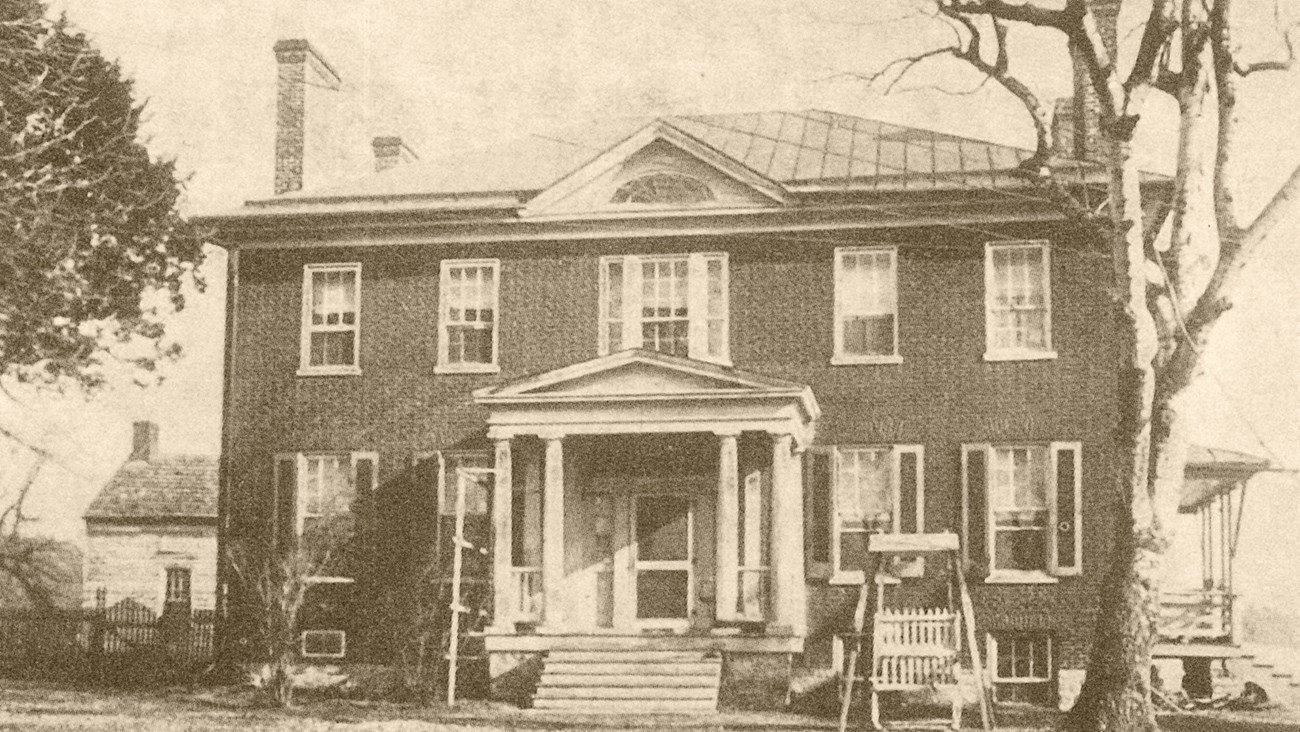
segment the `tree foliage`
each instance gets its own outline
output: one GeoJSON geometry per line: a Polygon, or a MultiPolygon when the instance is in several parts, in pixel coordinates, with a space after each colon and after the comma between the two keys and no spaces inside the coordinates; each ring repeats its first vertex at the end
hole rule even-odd
{"type": "Polygon", "coordinates": [[[177,356],[178,348],[165,345],[158,308],[148,305],[148,294],[160,292],[174,309],[183,308],[182,284],[202,284],[193,271],[203,256],[198,232],[175,210],[181,191],[173,163],[153,159],[138,136],[143,105],[134,102],[131,82],[63,18],[50,20],[40,0],[0,0],[0,371],[0,375],[43,384],[71,380],[89,388],[103,384],[105,363],[115,359],[151,371],[160,359],[177,356]]]}

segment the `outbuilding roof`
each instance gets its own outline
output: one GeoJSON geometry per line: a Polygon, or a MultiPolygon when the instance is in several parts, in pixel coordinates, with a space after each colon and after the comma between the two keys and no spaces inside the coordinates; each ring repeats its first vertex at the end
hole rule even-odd
{"type": "Polygon", "coordinates": [[[147,520],[170,519],[215,519],[217,515],[218,459],[211,456],[185,455],[163,455],[149,461],[135,460],[124,463],[91,503],[84,516],[87,521],[133,519],[147,520]]]}

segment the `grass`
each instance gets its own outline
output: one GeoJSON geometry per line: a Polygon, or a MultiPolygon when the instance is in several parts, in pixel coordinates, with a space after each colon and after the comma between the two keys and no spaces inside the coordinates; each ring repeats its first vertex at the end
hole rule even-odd
{"type": "MultiPolygon", "coordinates": [[[[252,732],[275,730],[442,730],[460,732],[503,730],[563,730],[672,729],[679,732],[738,730],[835,730],[834,720],[789,714],[753,713],[659,717],[635,714],[635,710],[613,710],[607,715],[547,713],[520,710],[488,702],[463,702],[454,708],[316,698],[304,694],[298,707],[288,711],[262,707],[251,690],[236,688],[174,688],[134,691],[109,691],[46,683],[5,681],[0,689],[0,729],[115,730],[202,730],[252,732]]],[[[1162,727],[1169,732],[1274,732],[1300,729],[1300,717],[1276,708],[1258,712],[1205,715],[1174,715],[1161,718],[1162,727]]],[[[1007,732],[1036,732],[1050,730],[1058,715],[1046,710],[1008,709],[1000,713],[1007,732]]],[[[968,714],[968,724],[978,718],[968,714]]]]}

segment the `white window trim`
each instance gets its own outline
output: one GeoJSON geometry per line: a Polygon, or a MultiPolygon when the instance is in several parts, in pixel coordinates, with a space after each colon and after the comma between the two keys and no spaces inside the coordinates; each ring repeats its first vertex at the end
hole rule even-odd
{"type": "Polygon", "coordinates": [[[838,517],[839,485],[841,451],[861,449],[887,449],[891,450],[893,504],[895,508],[892,518],[892,533],[903,532],[901,508],[901,454],[912,453],[917,454],[917,481],[915,498],[917,526],[910,530],[917,530],[924,525],[924,446],[915,444],[865,445],[851,444],[830,447],[832,476],[831,483],[830,520],[831,524],[830,541],[830,576],[828,583],[832,585],[862,584],[865,580],[864,570],[845,570],[840,568],[841,534],[838,517]]]}
{"type": "MultiPolygon", "coordinates": [[[[439,451],[427,457],[436,457],[438,467],[437,502],[437,513],[439,517],[455,516],[455,486],[448,483],[446,471],[448,466],[454,458],[474,457],[485,458],[486,467],[463,467],[459,469],[495,475],[495,453],[491,450],[454,450],[450,451],[439,451]]],[[[466,516],[473,515],[491,515],[491,508],[484,514],[472,514],[467,512],[466,516]]],[[[489,500],[492,492],[489,491],[489,500]]]]}
{"type": "Polygon", "coordinates": [[[986,346],[983,358],[987,362],[1049,360],[1056,359],[1058,355],[1053,346],[1052,331],[1051,248],[1047,240],[988,241],[985,246],[984,278],[985,288],[985,314],[984,323],[986,346]],[[1044,321],[1044,337],[1047,348],[1040,350],[995,348],[993,344],[993,330],[991,326],[993,309],[993,294],[996,286],[994,273],[993,254],[995,250],[1013,248],[1040,248],[1043,254],[1043,285],[1045,316],[1044,321]]]}
{"type": "Polygon", "coordinates": [[[1083,533],[1082,516],[1082,448],[1080,442],[1054,441],[1045,443],[983,443],[963,445],[962,454],[963,526],[969,526],[968,503],[965,497],[969,489],[967,482],[968,477],[967,456],[971,451],[983,451],[985,455],[985,557],[990,572],[984,581],[989,584],[1057,584],[1061,577],[1080,576],[1082,569],[1083,533]],[[1018,448],[1046,449],[1048,453],[1047,498],[1048,516],[1045,528],[1046,552],[1043,570],[997,569],[994,564],[996,531],[993,509],[988,494],[991,488],[993,450],[1018,448]],[[1074,455],[1074,515],[1075,565],[1071,567],[1059,567],[1057,539],[1057,528],[1061,520],[1058,508],[1059,487],[1057,483],[1059,455],[1064,450],[1072,450],[1074,455]]]}
{"type": "MultiPolygon", "coordinates": [[[[347,455],[349,459],[349,474],[353,492],[353,501],[357,500],[361,495],[357,487],[357,466],[360,461],[367,460],[371,461],[373,473],[372,478],[371,491],[377,490],[379,482],[379,466],[378,453],[373,451],[315,451],[295,453],[278,453],[273,456],[273,486],[281,486],[280,468],[284,462],[292,460],[294,464],[294,506],[295,536],[301,538],[305,525],[305,514],[306,492],[302,489],[306,474],[306,464],[309,457],[336,455],[340,456],[347,455]]],[[[305,583],[354,583],[354,577],[320,575],[305,578],[305,583]]],[[[272,536],[277,540],[280,534],[280,517],[278,507],[280,499],[278,495],[274,497],[276,507],[272,515],[272,536]]]]}
{"type": "Polygon", "coordinates": [[[303,270],[300,334],[300,364],[297,376],[323,376],[360,375],[361,329],[361,287],[362,281],[361,262],[349,263],[305,264],[303,270]],[[312,299],[312,279],[316,273],[349,272],[355,273],[356,289],[356,321],[352,329],[354,333],[354,363],[350,365],[326,365],[314,366],[310,365],[312,326],[311,321],[312,299]]]}
{"type": "Polygon", "coordinates": [[[1055,673],[1054,660],[1054,651],[1051,635],[1045,632],[1041,633],[1035,632],[1046,645],[1047,649],[1046,657],[1047,675],[1042,677],[1003,677],[998,675],[998,643],[994,633],[990,632],[986,636],[986,647],[988,651],[988,666],[994,683],[1011,684],[1047,684],[1052,682],[1055,673]]]}
{"type": "Polygon", "coordinates": [[[684,254],[630,255],[603,256],[599,261],[599,287],[601,312],[598,317],[597,353],[602,356],[610,354],[607,328],[609,323],[604,313],[604,298],[609,288],[608,263],[620,263],[623,269],[621,302],[622,350],[642,348],[642,337],[640,312],[641,296],[641,264],[646,261],[671,261],[685,258],[687,262],[688,353],[690,358],[726,366],[731,366],[730,349],[730,274],[729,257],[726,252],[691,252],[684,254]],[[712,356],[707,353],[708,335],[708,263],[711,259],[721,261],[721,286],[723,333],[720,353],[712,356]]]}
{"type": "Polygon", "coordinates": [[[321,658],[340,659],[346,657],[347,634],[342,630],[312,629],[314,630],[303,630],[300,634],[300,655],[304,658],[321,658]],[[338,644],[340,649],[338,653],[307,653],[307,639],[309,634],[318,635],[324,635],[328,634],[337,636],[339,640],[338,644]]]}
{"type": "Polygon", "coordinates": [[[834,251],[833,352],[831,365],[895,365],[904,362],[900,351],[898,301],[898,267],[897,246],[860,246],[858,247],[837,247],[834,251]],[[843,284],[843,274],[842,257],[847,254],[857,254],[867,252],[888,252],[890,256],[891,272],[894,279],[894,299],[892,306],[894,331],[893,336],[894,354],[876,355],[850,354],[844,352],[842,319],[845,314],[844,299],[848,295],[843,284]]]}
{"type": "Polygon", "coordinates": [[[486,259],[443,259],[440,265],[438,320],[437,362],[434,370],[435,374],[494,374],[500,372],[500,350],[499,346],[501,326],[500,296],[502,285],[500,261],[494,258],[486,259]],[[449,362],[449,344],[447,315],[449,304],[447,294],[449,290],[449,270],[453,267],[492,267],[495,284],[492,305],[493,314],[492,335],[492,362],[483,364],[475,363],[458,363],[454,364],[449,362]]]}

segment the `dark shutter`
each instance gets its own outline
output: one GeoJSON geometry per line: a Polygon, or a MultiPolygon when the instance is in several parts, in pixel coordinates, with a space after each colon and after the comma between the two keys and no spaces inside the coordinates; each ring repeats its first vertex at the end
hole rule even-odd
{"type": "Polygon", "coordinates": [[[275,533],[274,540],[278,546],[285,547],[292,546],[296,535],[296,498],[297,490],[296,469],[297,459],[295,455],[276,457],[274,494],[275,508],[275,533]]]}
{"type": "Polygon", "coordinates": [[[1079,483],[1078,466],[1079,447],[1076,443],[1053,444],[1054,459],[1056,470],[1054,485],[1055,495],[1055,560],[1053,568],[1054,573],[1064,575],[1076,574],[1080,571],[1078,514],[1078,487],[1079,483]]]}
{"type": "Polygon", "coordinates": [[[987,563],[987,449],[982,446],[966,446],[964,454],[964,517],[966,522],[964,544],[967,565],[976,576],[984,576],[988,570],[987,563]]]}
{"type": "Polygon", "coordinates": [[[919,475],[918,452],[911,450],[900,450],[898,455],[899,463],[899,472],[900,530],[903,534],[923,531],[923,527],[918,525],[918,481],[919,475]]]}
{"type": "Polygon", "coordinates": [[[376,465],[375,457],[371,455],[359,455],[354,458],[355,472],[355,486],[357,497],[368,495],[373,489],[375,485],[376,465]]]}
{"type": "Polygon", "coordinates": [[[825,566],[819,568],[812,565],[829,565],[830,559],[831,496],[832,456],[828,451],[810,449],[804,455],[804,492],[805,502],[804,523],[806,571],[810,577],[825,572],[825,566]]]}

